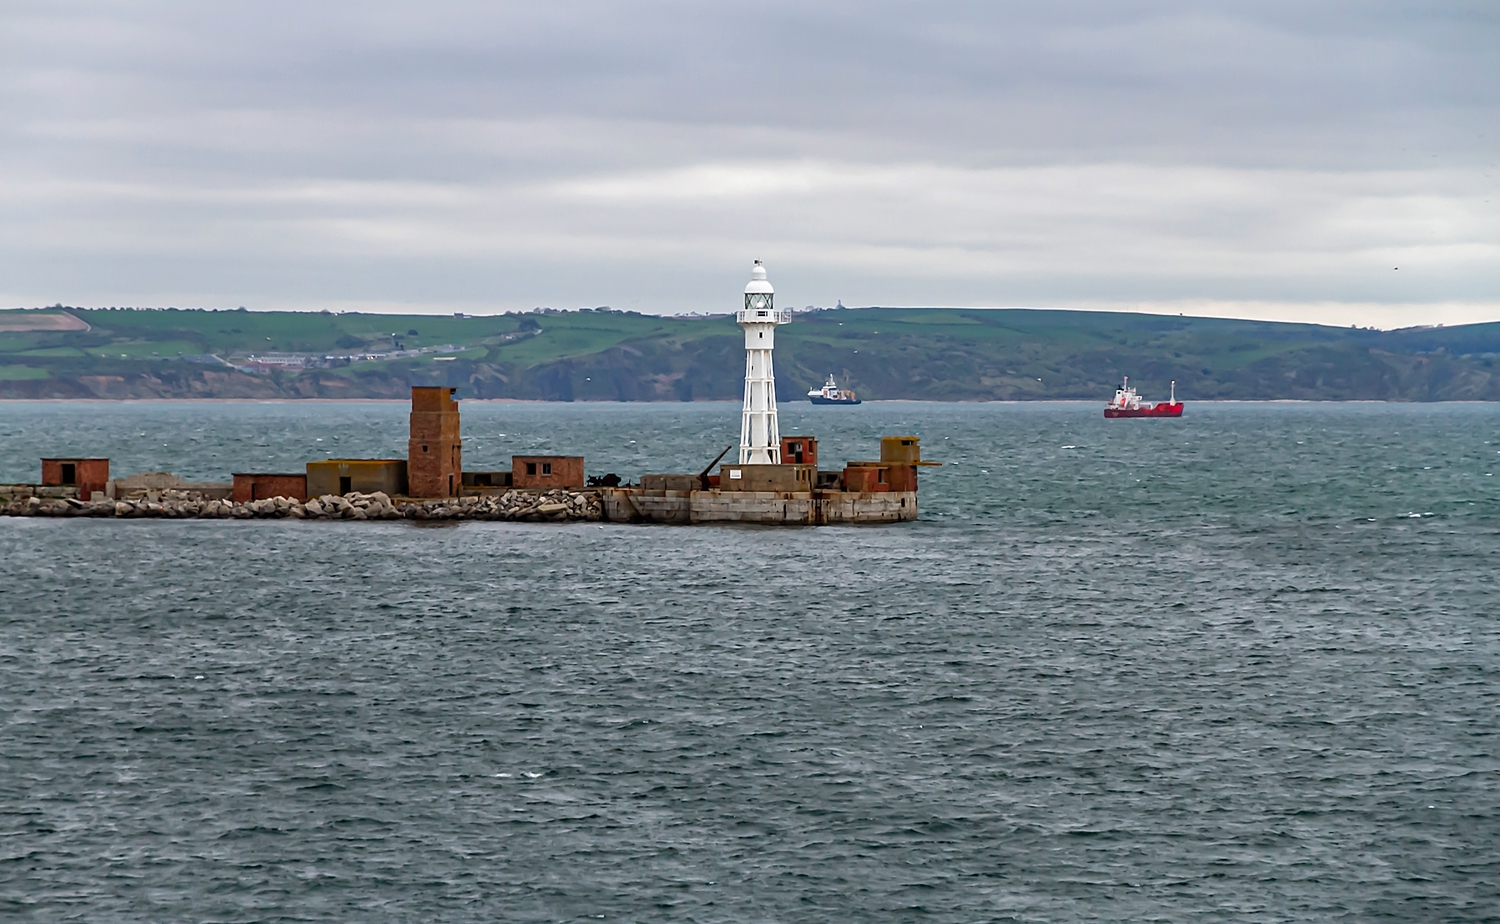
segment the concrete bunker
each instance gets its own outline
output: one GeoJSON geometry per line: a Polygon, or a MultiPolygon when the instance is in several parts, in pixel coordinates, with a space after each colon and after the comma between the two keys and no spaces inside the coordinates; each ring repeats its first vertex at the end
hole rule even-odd
{"type": "Polygon", "coordinates": [[[318,497],[330,494],[342,495],[354,492],[369,494],[382,491],[389,496],[406,496],[408,487],[407,461],[399,459],[372,460],[368,459],[331,459],[306,463],[306,492],[309,497],[318,497]]]}
{"type": "Polygon", "coordinates": [[[306,473],[234,473],[232,500],[236,503],[243,503],[275,497],[286,497],[301,501],[308,500],[307,479],[306,473]]]}

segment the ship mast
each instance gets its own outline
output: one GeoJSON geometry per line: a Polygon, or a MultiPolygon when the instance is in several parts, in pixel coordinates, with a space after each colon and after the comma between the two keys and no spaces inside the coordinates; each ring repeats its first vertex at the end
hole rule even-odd
{"type": "Polygon", "coordinates": [[[760,260],[755,260],[750,283],[745,287],[744,308],[737,314],[737,321],[744,330],[747,355],[739,464],[780,464],[780,445],[772,357],[775,327],[790,322],[789,313],[774,309],[774,289],[768,281],[766,271],[760,260]]]}

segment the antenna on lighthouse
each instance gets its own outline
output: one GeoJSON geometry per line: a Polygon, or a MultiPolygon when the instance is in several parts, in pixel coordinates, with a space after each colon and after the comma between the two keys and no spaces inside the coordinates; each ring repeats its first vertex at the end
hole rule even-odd
{"type": "Polygon", "coordinates": [[[772,356],[775,328],[790,321],[789,312],[774,309],[774,289],[767,280],[767,273],[761,261],[755,259],[750,283],[745,287],[744,308],[737,313],[737,321],[744,330],[747,358],[739,463],[744,464],[781,464],[780,439],[776,405],[772,356]]]}

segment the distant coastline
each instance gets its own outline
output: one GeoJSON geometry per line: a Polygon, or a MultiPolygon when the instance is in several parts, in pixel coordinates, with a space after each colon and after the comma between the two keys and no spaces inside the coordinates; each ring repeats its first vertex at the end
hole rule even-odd
{"type": "MultiPolygon", "coordinates": [[[[742,397],[743,345],[740,330],[725,316],[662,317],[602,309],[480,316],[403,316],[306,312],[54,308],[0,311],[0,400],[406,400],[410,384],[451,384],[465,399],[576,402],[738,401],[742,397]]],[[[776,370],[782,403],[795,403],[830,374],[868,400],[977,401],[1105,401],[1126,374],[1148,399],[1164,398],[1173,380],[1184,400],[1398,401],[1500,401],[1500,323],[1387,331],[1302,324],[1083,311],[874,307],[800,311],[778,336],[776,370]]]]}

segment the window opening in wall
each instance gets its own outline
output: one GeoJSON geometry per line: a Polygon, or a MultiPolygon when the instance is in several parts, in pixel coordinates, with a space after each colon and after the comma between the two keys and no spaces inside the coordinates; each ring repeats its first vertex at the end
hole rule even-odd
{"type": "Polygon", "coordinates": [[[552,473],[552,463],[542,463],[542,475],[546,476],[550,476],[552,473]]]}
{"type": "Polygon", "coordinates": [[[537,475],[537,464],[534,462],[526,462],[526,474],[532,476],[537,475]]]}
{"type": "Polygon", "coordinates": [[[428,445],[423,443],[422,448],[422,452],[426,453],[427,451],[428,453],[428,445]]]}
{"type": "Polygon", "coordinates": [[[352,476],[341,476],[339,479],[339,489],[341,495],[350,493],[352,490],[352,476]]]}
{"type": "Polygon", "coordinates": [[[71,463],[65,463],[61,465],[61,483],[69,485],[76,483],[76,465],[71,463]]]}

